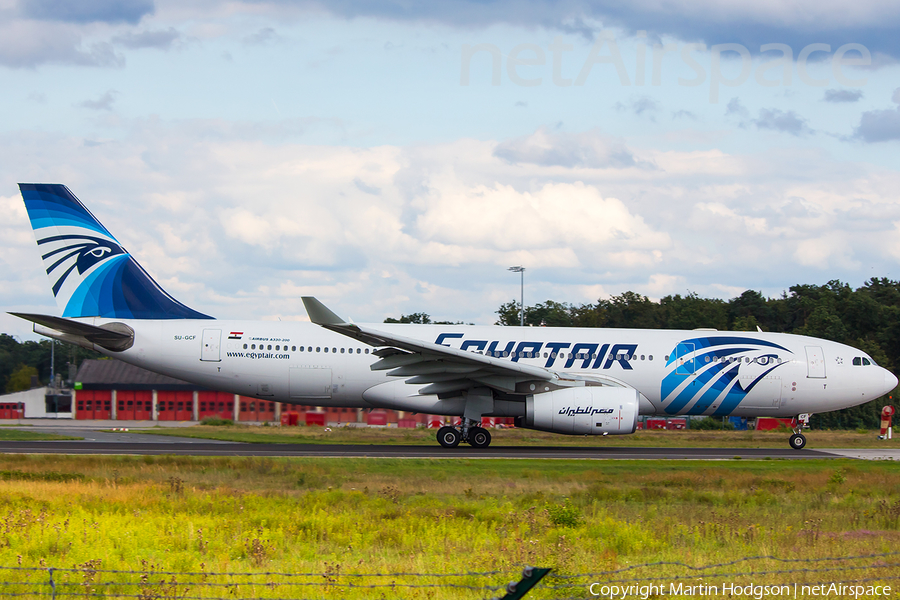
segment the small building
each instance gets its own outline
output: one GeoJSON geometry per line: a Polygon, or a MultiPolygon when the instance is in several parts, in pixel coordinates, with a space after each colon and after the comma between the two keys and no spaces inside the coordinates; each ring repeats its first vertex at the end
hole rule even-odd
{"type": "Polygon", "coordinates": [[[31,418],[72,418],[70,398],[54,395],[48,387],[37,387],[29,390],[21,391],[0,396],[0,420],[31,418]]]}

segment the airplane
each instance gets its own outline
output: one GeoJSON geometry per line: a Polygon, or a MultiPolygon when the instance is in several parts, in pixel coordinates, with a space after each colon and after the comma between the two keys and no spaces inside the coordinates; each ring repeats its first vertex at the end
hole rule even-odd
{"type": "Polygon", "coordinates": [[[358,324],[338,316],[314,297],[302,297],[310,322],[219,320],[188,307],[166,293],[65,185],[58,184],[18,184],[61,315],[9,313],[32,322],[37,334],[91,349],[145,369],[221,391],[282,403],[355,408],[383,408],[461,418],[458,425],[439,428],[436,440],[447,449],[465,443],[480,449],[491,445],[491,433],[481,426],[483,417],[514,417],[516,426],[569,435],[618,435],[634,433],[640,415],[676,415],[798,417],[798,424],[788,441],[794,450],[806,446],[801,417],[863,404],[895,389],[899,379],[861,350],[827,340],[782,333],[673,330],[386,324],[358,324]]]}

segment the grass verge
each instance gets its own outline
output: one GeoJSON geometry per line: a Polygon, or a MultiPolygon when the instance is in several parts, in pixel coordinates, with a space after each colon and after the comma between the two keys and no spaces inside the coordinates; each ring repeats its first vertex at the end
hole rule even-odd
{"type": "Polygon", "coordinates": [[[0,440],[5,441],[36,441],[40,440],[44,441],[63,440],[80,440],[84,438],[80,437],[64,435],[29,431],[25,430],[7,429],[0,429],[0,440]]]}
{"type": "MultiPolygon", "coordinates": [[[[276,585],[254,589],[254,597],[355,598],[484,598],[493,594],[443,588],[347,589],[355,574],[503,572],[501,584],[525,564],[554,567],[555,579],[528,598],[558,597],[551,587],[569,582],[564,577],[660,561],[679,561],[694,565],[722,563],[759,555],[803,561],[895,551],[900,541],[900,463],[847,461],[580,461],[428,460],[204,457],[0,456],[0,565],[85,567],[65,576],[87,596],[105,582],[96,570],[118,569],[145,572],[152,584],[156,572],[175,572],[161,579],[176,590],[172,597],[222,594],[222,588],[207,590],[176,573],[209,571],[320,573],[316,586],[289,593],[276,585]]],[[[736,568],[769,572],[753,577],[753,583],[816,582],[834,580],[837,572],[815,573],[807,562],[795,567],[770,558],[736,568]]],[[[851,572],[852,578],[896,576],[897,556],[851,572]]],[[[647,576],[677,577],[675,566],[657,565],[647,576]]],[[[649,571],[630,571],[621,577],[640,577],[649,571]]],[[[586,586],[576,597],[589,597],[586,586]]]]}

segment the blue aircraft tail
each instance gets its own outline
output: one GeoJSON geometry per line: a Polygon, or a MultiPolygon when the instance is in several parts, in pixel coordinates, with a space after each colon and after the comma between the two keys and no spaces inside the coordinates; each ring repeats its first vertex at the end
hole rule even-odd
{"type": "Polygon", "coordinates": [[[20,189],[52,288],[63,317],[100,317],[130,319],[208,319],[212,318],[183,305],[163,290],[109,232],[72,193],[66,186],[58,184],[19,184],[20,189]]]}

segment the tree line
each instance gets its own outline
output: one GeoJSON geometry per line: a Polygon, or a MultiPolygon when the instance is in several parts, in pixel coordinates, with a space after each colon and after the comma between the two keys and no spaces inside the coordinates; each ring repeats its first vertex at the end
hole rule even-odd
{"type": "Polygon", "coordinates": [[[20,342],[10,335],[3,333],[0,337],[0,383],[1,389],[8,393],[30,389],[33,377],[37,378],[38,385],[45,385],[51,382],[51,354],[54,359],[54,371],[66,379],[68,375],[67,364],[79,365],[86,358],[101,358],[100,354],[74,345],[57,343],[54,352],[51,348],[51,342],[47,340],[20,342]]]}

